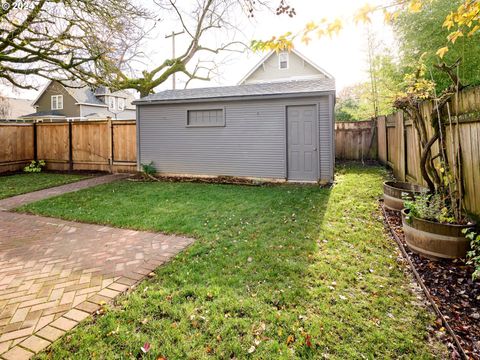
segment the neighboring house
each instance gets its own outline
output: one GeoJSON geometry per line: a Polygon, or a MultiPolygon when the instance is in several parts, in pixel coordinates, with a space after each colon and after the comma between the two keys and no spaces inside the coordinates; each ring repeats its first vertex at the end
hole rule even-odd
{"type": "Polygon", "coordinates": [[[289,52],[283,52],[277,53],[272,51],[268,54],[239,81],[238,85],[249,84],[253,84],[269,82],[277,82],[297,80],[309,80],[334,78],[333,76],[307,58],[296,50],[289,52]]]}
{"type": "Polygon", "coordinates": [[[31,104],[32,100],[4,97],[0,96],[0,120],[15,120],[26,114],[32,113],[35,109],[31,104]]]}
{"type": "Polygon", "coordinates": [[[198,176],[219,175],[307,182],[329,182],[333,181],[334,155],[334,118],[335,82],[332,76],[296,52],[286,54],[271,53],[259,64],[236,86],[163,91],[134,101],[137,108],[137,159],[139,170],[141,165],[153,162],[160,174],[198,176]]]}
{"type": "Polygon", "coordinates": [[[89,87],[73,82],[66,83],[65,86],[56,81],[51,81],[41,92],[37,98],[32,103],[36,110],[35,112],[22,117],[26,119],[44,120],[87,120],[104,119],[108,117],[121,120],[135,119],[135,106],[131,104],[134,99],[132,95],[125,91],[120,91],[112,92],[103,86],[93,90],[89,87]]]}

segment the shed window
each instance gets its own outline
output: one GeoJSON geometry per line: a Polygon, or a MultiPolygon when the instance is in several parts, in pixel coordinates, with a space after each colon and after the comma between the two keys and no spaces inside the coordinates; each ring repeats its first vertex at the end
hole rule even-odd
{"type": "Polygon", "coordinates": [[[187,126],[198,127],[225,126],[225,122],[224,113],[223,109],[210,109],[208,110],[188,110],[187,115],[187,126]]]}
{"type": "Polygon", "coordinates": [[[289,55],[288,52],[282,52],[280,53],[279,54],[279,69],[288,69],[289,64],[288,63],[289,59],[289,55]]]}
{"type": "Polygon", "coordinates": [[[51,109],[54,110],[59,110],[63,109],[63,95],[54,95],[52,96],[51,97],[51,109]]]}

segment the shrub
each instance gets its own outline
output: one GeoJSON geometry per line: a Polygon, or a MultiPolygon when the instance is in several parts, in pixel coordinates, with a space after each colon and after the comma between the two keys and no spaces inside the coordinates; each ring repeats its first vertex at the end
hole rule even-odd
{"type": "Polygon", "coordinates": [[[141,164],[143,172],[148,175],[153,175],[157,172],[155,167],[153,161],[148,164],[141,164]]]}
{"type": "Polygon", "coordinates": [[[23,168],[24,172],[29,173],[38,173],[42,171],[42,170],[46,165],[45,161],[43,160],[36,161],[34,160],[27,166],[23,168]]]}
{"type": "Polygon", "coordinates": [[[467,264],[474,265],[474,272],[472,275],[473,280],[480,279],[480,234],[476,233],[473,229],[465,229],[464,231],[466,238],[470,240],[470,244],[471,250],[467,254],[467,264]]]}
{"type": "MultiPolygon", "coordinates": [[[[409,215],[417,218],[442,223],[456,223],[455,217],[447,199],[446,199],[440,194],[429,194],[425,192],[415,196],[413,199],[409,198],[404,198],[404,207],[409,210],[409,215]]],[[[410,219],[408,215],[407,220],[410,219]]]]}

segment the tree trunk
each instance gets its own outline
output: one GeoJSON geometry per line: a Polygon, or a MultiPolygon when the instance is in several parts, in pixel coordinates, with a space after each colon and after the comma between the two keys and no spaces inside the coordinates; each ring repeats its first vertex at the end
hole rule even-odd
{"type": "Polygon", "coordinates": [[[423,149],[422,152],[420,164],[421,172],[422,176],[426,182],[430,192],[433,193],[435,192],[435,185],[431,178],[430,177],[427,170],[428,165],[428,161],[431,156],[431,148],[433,145],[438,139],[438,133],[431,138],[423,149]]]}

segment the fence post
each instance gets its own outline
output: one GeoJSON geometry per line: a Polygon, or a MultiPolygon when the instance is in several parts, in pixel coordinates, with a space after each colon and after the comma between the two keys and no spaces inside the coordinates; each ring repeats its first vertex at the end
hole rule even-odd
{"type": "Polygon", "coordinates": [[[110,169],[110,173],[113,173],[114,152],[114,133],[112,119],[111,117],[107,117],[107,124],[109,132],[109,149],[110,157],[109,161],[110,169]]]}
{"type": "Polygon", "coordinates": [[[404,181],[407,182],[408,166],[408,158],[409,152],[407,146],[407,127],[405,126],[406,118],[406,113],[402,113],[402,117],[403,137],[404,159],[404,164],[403,168],[404,172],[404,181]]]}
{"type": "Polygon", "coordinates": [[[72,128],[72,121],[68,121],[68,129],[69,147],[69,160],[68,158],[69,164],[69,171],[73,171],[73,153],[72,128]]]}
{"type": "Polygon", "coordinates": [[[369,158],[373,159],[378,160],[379,156],[378,155],[378,139],[375,143],[375,137],[377,137],[378,138],[377,133],[377,123],[378,119],[374,116],[371,121],[372,121],[371,130],[370,128],[371,135],[369,144],[368,153],[369,158]],[[374,144],[376,143],[376,151],[374,148],[374,144]]]}
{"type": "Polygon", "coordinates": [[[33,152],[34,160],[37,161],[38,161],[38,157],[37,132],[37,124],[35,120],[33,122],[33,152]]]}
{"type": "Polygon", "coordinates": [[[385,165],[389,166],[388,165],[389,159],[389,145],[388,128],[388,115],[387,117],[386,115],[384,124],[385,132],[385,140],[386,154],[385,165]]]}
{"type": "Polygon", "coordinates": [[[398,160],[399,174],[401,177],[401,181],[406,181],[406,165],[405,158],[407,151],[406,147],[405,146],[405,132],[404,119],[404,115],[403,111],[399,111],[398,127],[399,125],[398,133],[399,137],[400,155],[398,160]]]}

